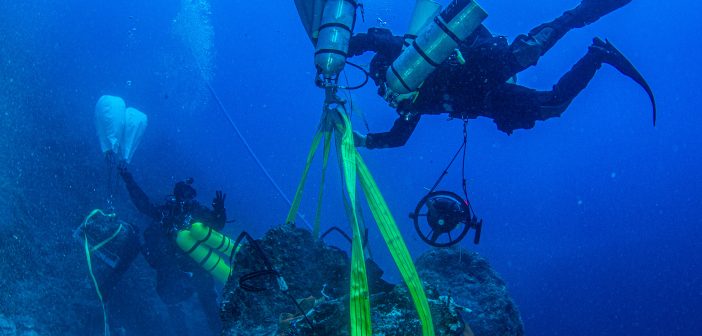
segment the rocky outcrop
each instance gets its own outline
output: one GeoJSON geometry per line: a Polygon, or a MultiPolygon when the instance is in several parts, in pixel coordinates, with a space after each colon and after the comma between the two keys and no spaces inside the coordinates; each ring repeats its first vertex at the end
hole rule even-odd
{"type": "Polygon", "coordinates": [[[475,335],[524,335],[523,325],[516,305],[510,297],[505,283],[490,266],[487,261],[475,252],[459,251],[448,249],[433,249],[420,256],[415,262],[419,275],[422,280],[435,286],[445,293],[449,293],[456,303],[468,309],[463,315],[475,335]]]}
{"type": "MultiPolygon", "coordinates": [[[[252,243],[244,243],[234,261],[234,271],[225,288],[221,314],[224,324],[223,335],[349,335],[348,288],[349,258],[345,252],[314,239],[309,232],[291,225],[281,225],[267,232],[257,243],[261,252],[252,243]],[[282,291],[278,276],[282,276],[288,291],[282,291]]],[[[417,260],[416,265],[426,291],[437,335],[523,335],[523,329],[518,310],[508,294],[504,283],[483,258],[473,253],[445,249],[428,251],[417,260]]],[[[368,259],[368,275],[370,287],[373,331],[374,335],[419,335],[421,327],[406,286],[389,284],[382,279],[383,270],[368,259]]]]}

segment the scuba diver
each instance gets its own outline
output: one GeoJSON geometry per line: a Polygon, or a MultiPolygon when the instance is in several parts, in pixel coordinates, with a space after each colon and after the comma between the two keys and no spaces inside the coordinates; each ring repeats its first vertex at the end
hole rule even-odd
{"type": "Polygon", "coordinates": [[[189,227],[191,223],[201,222],[216,230],[221,230],[226,222],[226,213],[224,205],[226,195],[218,190],[212,204],[212,210],[195,201],[196,191],[192,186],[193,180],[190,178],[176,183],[172,194],[164,205],[153,205],[148,197],[136,183],[125,165],[120,165],[119,172],[125,183],[131,199],[138,210],[154,220],[144,231],[144,243],[142,247],[142,253],[149,264],[157,273],[156,291],[161,299],[167,306],[174,330],[179,335],[187,335],[186,316],[178,304],[190,298],[196,292],[212,334],[219,334],[221,327],[218,311],[217,294],[214,287],[214,280],[206,271],[177,246],[175,236],[179,230],[189,227]]]}
{"type": "MultiPolygon", "coordinates": [[[[536,64],[539,58],[549,50],[571,29],[583,27],[596,21],[601,17],[627,4],[632,0],[583,0],[577,7],[564,13],[553,21],[539,25],[526,34],[518,36],[510,45],[504,36],[493,36],[482,24],[467,38],[461,42],[456,50],[446,61],[435,65],[436,69],[424,82],[415,93],[395,99],[391,106],[395,107],[399,115],[392,128],[388,132],[363,134],[354,131],[355,146],[372,149],[404,146],[411,135],[423,114],[437,114],[448,113],[451,118],[472,119],[482,116],[493,119],[498,129],[508,134],[517,129],[531,129],[537,121],[560,116],[574,99],[588,84],[602,64],[609,64],[626,76],[630,77],[645,89],[653,105],[654,125],[656,107],[651,89],[633,65],[608,41],[595,38],[585,55],[548,91],[540,91],[514,84],[516,74],[536,64]]],[[[348,52],[349,56],[357,56],[369,51],[376,52],[370,64],[370,76],[379,88],[377,92],[387,100],[394,100],[388,96],[394,94],[388,89],[386,72],[403,50],[403,37],[395,36],[387,29],[371,28],[368,32],[355,35],[351,38],[348,52]]]]}

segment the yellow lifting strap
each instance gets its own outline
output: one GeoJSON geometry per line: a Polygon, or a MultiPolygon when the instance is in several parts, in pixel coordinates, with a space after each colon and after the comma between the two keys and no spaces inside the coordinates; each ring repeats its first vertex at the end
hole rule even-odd
{"type": "MultiPolygon", "coordinates": [[[[422,325],[422,336],[434,336],[434,331],[432,319],[426,295],[410,255],[386,203],[371,174],[354,145],[351,124],[342,105],[335,108],[325,107],[324,112],[307,157],[306,165],[287,219],[288,222],[292,222],[299,207],[304,187],[315,153],[322,138],[325,138],[324,169],[327,160],[329,147],[329,136],[334,133],[336,140],[336,149],[350,209],[347,212],[353,233],[352,246],[350,296],[350,316],[351,336],[368,336],[372,335],[369,295],[361,230],[359,222],[356,187],[359,180],[373,216],[396,264],[409,290],[422,325]]],[[[317,219],[315,225],[319,225],[317,219]]]]}
{"type": "Polygon", "coordinates": [[[331,132],[324,132],[324,138],[323,157],[322,170],[321,181],[319,186],[317,198],[317,208],[315,214],[315,220],[314,224],[313,237],[318,238],[320,230],[321,222],[321,212],[323,196],[324,186],[326,178],[326,170],[328,165],[328,161],[330,150],[331,132]]]}
{"type": "MultiPolygon", "coordinates": [[[[313,139],[311,147],[306,160],[306,164],[303,173],[290,209],[286,219],[286,223],[291,223],[295,221],[295,217],[298,211],[302,199],[302,195],[311,165],[320,142],[323,136],[326,137],[330,135],[331,129],[323,129],[325,123],[321,120],[317,130],[317,131],[313,139]]],[[[315,232],[319,229],[315,227],[315,232]]],[[[321,117],[324,121],[325,116],[321,117]]],[[[324,145],[327,146],[326,140],[324,145]]]]}

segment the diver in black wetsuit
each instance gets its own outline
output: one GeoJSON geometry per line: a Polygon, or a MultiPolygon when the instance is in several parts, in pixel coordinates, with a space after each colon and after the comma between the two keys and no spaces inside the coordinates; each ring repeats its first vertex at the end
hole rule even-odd
{"type": "MultiPolygon", "coordinates": [[[[623,6],[632,0],[583,0],[578,6],[550,22],[538,26],[525,35],[518,36],[512,44],[508,44],[505,37],[492,35],[485,27],[481,26],[459,46],[459,51],[441,64],[425,81],[414,98],[400,101],[397,106],[397,111],[400,115],[389,132],[364,134],[354,132],[354,139],[357,146],[372,148],[398,147],[404,145],[411,135],[423,114],[437,114],[448,113],[451,118],[472,119],[481,116],[492,118],[500,131],[510,134],[516,129],[529,129],[535,126],[535,121],[560,116],[571,102],[586,86],[603,63],[609,64],[644,87],[653,104],[655,121],[655,103],[652,92],[643,78],[623,55],[607,41],[595,38],[587,53],[558,82],[551,91],[540,91],[514,84],[512,80],[516,74],[533,65],[571,29],[582,27],[623,6]]],[[[360,33],[351,38],[348,55],[357,56],[369,50],[376,53],[371,62],[370,75],[379,87],[379,95],[385,96],[386,71],[403,49],[403,37],[395,36],[387,29],[372,28],[366,33],[360,33]]]]}
{"type": "Polygon", "coordinates": [[[192,178],[175,184],[172,197],[163,205],[153,205],[147,196],[134,180],[133,175],[122,165],[119,170],[124,181],[132,201],[139,211],[150,217],[154,221],[144,230],[144,243],[142,247],[142,253],[149,264],[157,273],[156,289],[160,298],[168,307],[174,330],[179,335],[187,335],[186,316],[178,305],[196,293],[213,334],[219,334],[221,327],[218,311],[217,294],[214,287],[214,280],[209,274],[177,246],[175,236],[178,230],[189,227],[190,223],[201,222],[218,231],[222,229],[226,222],[226,212],[224,206],[226,195],[218,190],[212,204],[213,211],[195,201],[196,191],[192,186],[192,178]]]}

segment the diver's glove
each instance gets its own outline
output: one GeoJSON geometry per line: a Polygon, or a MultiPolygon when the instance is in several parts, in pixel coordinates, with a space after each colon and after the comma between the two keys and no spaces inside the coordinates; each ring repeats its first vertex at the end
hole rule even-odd
{"type": "Polygon", "coordinates": [[[354,143],[355,147],[366,147],[367,139],[367,135],[364,135],[356,131],[353,131],[353,135],[354,143]]]}
{"type": "Polygon", "coordinates": [[[369,40],[368,34],[364,33],[360,33],[351,37],[349,44],[348,51],[347,53],[349,57],[358,56],[369,50],[368,48],[369,40]]]}
{"type": "Polygon", "coordinates": [[[216,191],[216,195],[212,203],[212,207],[214,211],[220,213],[224,212],[225,208],[224,207],[224,202],[226,198],[226,194],[221,191],[216,191]]]}
{"type": "Polygon", "coordinates": [[[400,37],[393,36],[391,31],[389,29],[381,28],[369,28],[367,33],[360,33],[353,36],[350,40],[347,54],[350,56],[358,56],[367,51],[379,52],[382,49],[386,48],[391,45],[395,45],[399,43],[399,47],[401,48],[402,42],[402,38],[400,37]]]}

